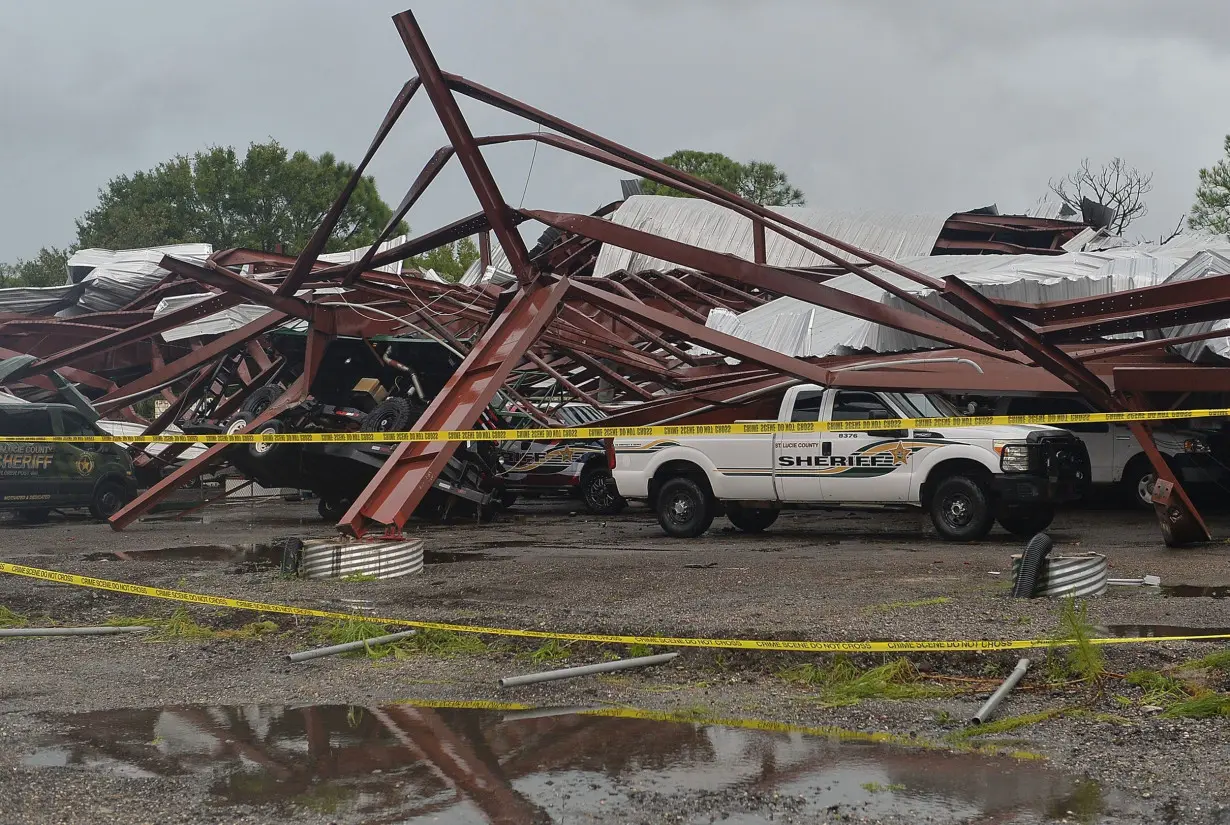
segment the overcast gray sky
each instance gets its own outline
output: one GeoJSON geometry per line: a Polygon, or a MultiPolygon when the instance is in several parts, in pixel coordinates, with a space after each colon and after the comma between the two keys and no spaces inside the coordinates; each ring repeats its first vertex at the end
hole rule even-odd
{"type": "MultiPolygon", "coordinates": [[[[66,245],[75,238],[74,220],[93,205],[106,180],[212,144],[244,145],[274,137],[290,148],[359,160],[394,93],[413,70],[389,18],[408,6],[415,11],[443,67],[523,99],[658,157],[687,147],[776,162],[818,207],[947,213],[997,203],[1003,211],[1023,211],[1047,190],[1047,179],[1073,169],[1085,155],[1098,162],[1117,155],[1156,175],[1150,211],[1129,233],[1163,234],[1191,204],[1198,169],[1218,160],[1230,123],[1229,3],[1219,0],[1134,0],[1008,3],[979,0],[586,0],[210,0],[206,2],[43,0],[4,3],[0,98],[0,261],[34,255],[41,245],[66,245]]],[[[525,204],[542,208],[588,210],[619,197],[619,173],[543,149],[534,166],[525,204]]],[[[394,205],[443,135],[423,96],[408,111],[372,167],[384,199],[394,205]]],[[[477,203],[454,165],[409,217],[414,230],[426,230],[474,210],[477,203]]],[[[506,198],[519,203],[532,150],[519,144],[488,155],[506,198]]],[[[513,118],[467,104],[476,133],[520,129],[513,118]]]]}

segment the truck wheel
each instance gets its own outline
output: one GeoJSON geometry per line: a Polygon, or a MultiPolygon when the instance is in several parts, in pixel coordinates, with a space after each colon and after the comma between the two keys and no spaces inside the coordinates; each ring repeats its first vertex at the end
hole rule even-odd
{"type": "Polygon", "coordinates": [[[942,480],[935,489],[930,505],[930,514],[934,527],[942,538],[951,541],[976,541],[985,538],[992,528],[994,520],[987,494],[982,485],[967,476],[955,475],[942,480]]]}
{"type": "Polygon", "coordinates": [[[89,507],[92,517],[100,521],[106,521],[126,505],[131,498],[129,492],[122,483],[112,480],[103,480],[97,487],[89,507]]]}
{"type": "Polygon", "coordinates": [[[662,487],[657,498],[657,511],[659,523],[668,535],[679,538],[692,538],[702,534],[711,526],[714,516],[714,509],[709,500],[709,495],[696,481],[686,477],[679,477],[668,480],[662,487]]]}
{"type": "Polygon", "coordinates": [[[318,512],[321,518],[326,521],[336,523],[343,517],[351,505],[351,501],[347,499],[338,499],[322,497],[318,503],[318,512]]]}
{"type": "Polygon", "coordinates": [[[1142,456],[1132,460],[1125,469],[1119,485],[1120,497],[1124,504],[1132,509],[1152,512],[1154,508],[1152,501],[1152,492],[1157,479],[1157,475],[1151,463],[1142,456]]]}
{"type": "Polygon", "coordinates": [[[605,468],[596,468],[585,471],[581,478],[580,485],[583,501],[587,510],[593,515],[618,515],[626,506],[627,502],[618,492],[614,481],[609,470],[605,468]]]}
{"type": "MultiPolygon", "coordinates": [[[[293,445],[284,443],[268,442],[253,442],[248,445],[249,452],[252,457],[263,462],[270,462],[284,457],[293,445]]],[[[280,422],[275,419],[250,430],[254,435],[273,434],[282,432],[283,428],[280,422]]]]}
{"type": "Polygon", "coordinates": [[[726,507],[726,514],[728,519],[737,530],[748,533],[756,533],[763,532],[777,520],[781,510],[774,508],[747,508],[735,503],[728,503],[726,507]]]}
{"type": "Polygon", "coordinates": [[[245,412],[240,412],[235,415],[225,424],[224,431],[226,435],[236,434],[244,431],[255,417],[245,412]]]}
{"type": "Polygon", "coordinates": [[[275,385],[267,385],[256,390],[245,400],[240,409],[254,419],[266,410],[282,393],[283,389],[275,385]]]}
{"type": "Polygon", "coordinates": [[[405,398],[393,397],[384,400],[362,419],[361,430],[367,432],[380,432],[403,431],[410,425],[412,418],[411,405],[405,398]]]}
{"type": "Polygon", "coordinates": [[[1053,506],[1047,505],[1041,505],[1036,507],[1018,508],[1006,511],[998,516],[997,521],[1004,530],[1019,537],[1028,539],[1045,530],[1051,525],[1055,514],[1053,506]]]}

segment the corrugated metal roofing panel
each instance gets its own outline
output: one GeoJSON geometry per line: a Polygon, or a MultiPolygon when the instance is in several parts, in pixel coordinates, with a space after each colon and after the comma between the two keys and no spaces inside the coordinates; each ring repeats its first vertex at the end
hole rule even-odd
{"type": "MultiPolygon", "coordinates": [[[[752,222],[723,207],[699,199],[638,195],[626,200],[610,217],[614,222],[667,238],[750,260],[753,256],[752,222]]],[[[883,211],[847,212],[801,207],[771,207],[772,211],[870,252],[893,258],[929,255],[949,215],[900,214],[883,211]]],[[[624,269],[634,272],[674,268],[673,264],[608,245],[602,245],[593,273],[600,278],[624,269]]],[[[766,234],[766,260],[771,265],[785,267],[812,267],[830,264],[826,259],[773,232],[766,234]]],[[[844,259],[852,257],[832,248],[833,253],[844,259]]]]}

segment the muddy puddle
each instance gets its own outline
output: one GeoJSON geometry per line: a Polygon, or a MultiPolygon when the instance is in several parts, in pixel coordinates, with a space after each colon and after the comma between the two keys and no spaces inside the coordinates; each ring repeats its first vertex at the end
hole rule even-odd
{"type": "Polygon", "coordinates": [[[1230,586],[1223,585],[1213,586],[1187,585],[1164,585],[1157,588],[1163,597],[1176,597],[1211,598],[1220,599],[1230,596],[1230,586]]]}
{"type": "Polygon", "coordinates": [[[182,706],[49,716],[56,734],[21,759],[25,768],[90,770],[136,779],[192,777],[212,806],[269,806],[327,814],[336,821],[520,823],[658,820],[669,811],[685,812],[680,820],[711,822],[714,816],[744,823],[767,823],[787,812],[808,821],[847,814],[852,820],[896,815],[920,822],[929,819],[994,821],[1063,819],[1093,823],[1122,804],[1117,794],[1104,792],[1097,784],[1055,771],[1039,761],[957,753],[871,741],[870,734],[837,734],[658,720],[635,712],[620,717],[577,712],[574,708],[507,712],[394,704],[386,706],[182,706]]]}
{"type": "Polygon", "coordinates": [[[87,554],[84,559],[90,561],[108,560],[131,561],[212,561],[237,565],[240,570],[256,570],[282,567],[283,549],[282,544],[245,543],[241,544],[203,544],[139,550],[103,552],[87,554]]]}

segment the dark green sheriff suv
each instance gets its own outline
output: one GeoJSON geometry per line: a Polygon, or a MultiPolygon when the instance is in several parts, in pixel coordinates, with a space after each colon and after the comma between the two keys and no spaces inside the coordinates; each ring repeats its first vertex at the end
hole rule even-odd
{"type": "MultiPolygon", "coordinates": [[[[15,511],[26,521],[34,523],[45,521],[52,509],[87,508],[95,518],[106,520],[136,496],[137,488],[130,456],[121,445],[112,443],[51,443],[8,441],[0,443],[0,510],[15,511]]],[[[71,405],[50,403],[0,403],[0,436],[75,435],[90,436],[106,434],[71,405]]]]}

